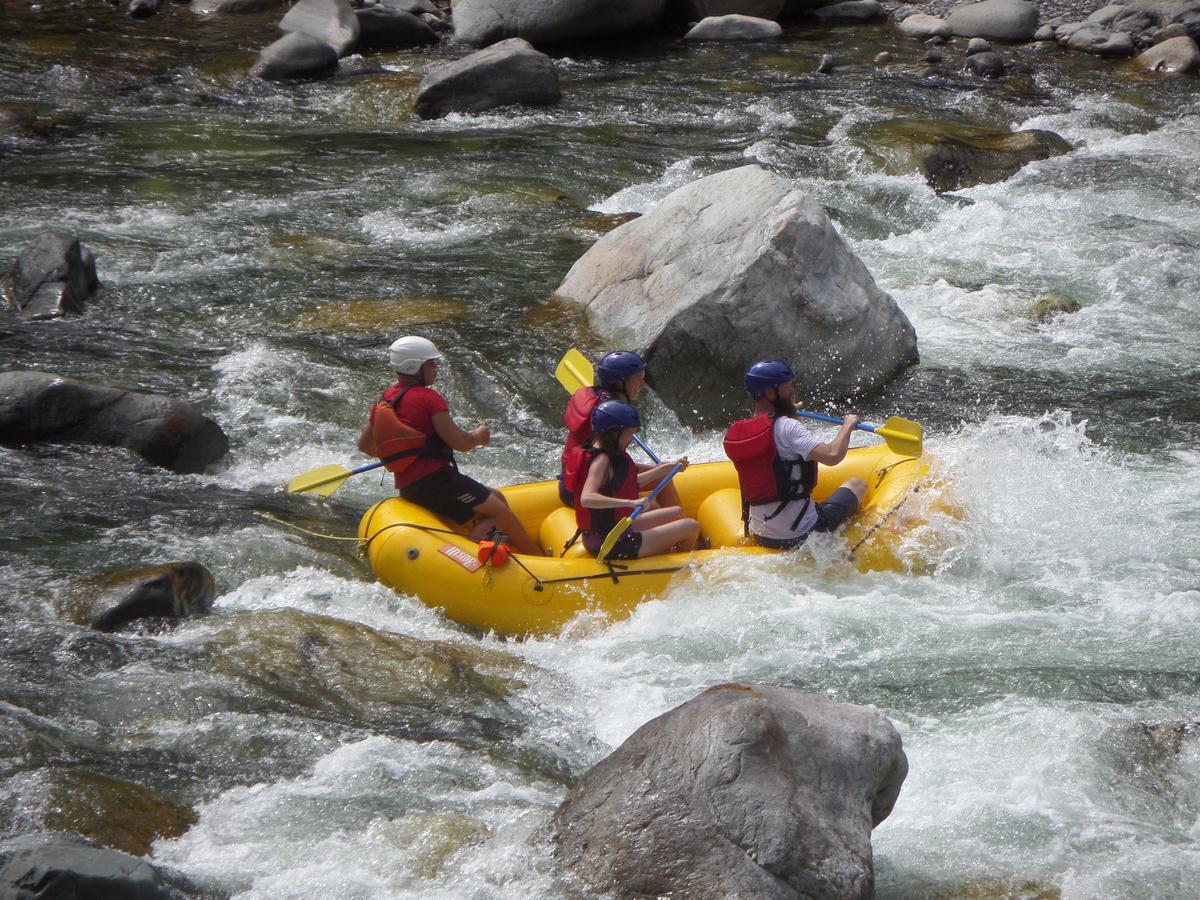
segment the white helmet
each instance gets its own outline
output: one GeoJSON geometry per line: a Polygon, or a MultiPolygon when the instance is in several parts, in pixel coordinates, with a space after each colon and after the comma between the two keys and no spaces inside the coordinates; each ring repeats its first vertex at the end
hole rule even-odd
{"type": "Polygon", "coordinates": [[[426,338],[411,335],[399,338],[389,346],[389,361],[392,369],[402,375],[415,375],[420,369],[424,362],[432,360],[440,361],[442,356],[434,344],[426,338]]]}

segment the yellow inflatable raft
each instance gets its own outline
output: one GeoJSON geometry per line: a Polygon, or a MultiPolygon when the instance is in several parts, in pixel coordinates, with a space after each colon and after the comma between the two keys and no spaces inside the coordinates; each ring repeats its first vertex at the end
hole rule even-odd
{"type": "MultiPolygon", "coordinates": [[[[541,545],[554,551],[555,557],[515,555],[501,566],[485,566],[476,559],[479,545],[427,510],[397,497],[373,505],[361,519],[359,536],[371,565],[380,580],[398,593],[414,595],[430,607],[441,608],[449,618],[477,629],[510,636],[554,634],[584,610],[598,609],[613,619],[623,617],[642,601],[665,594],[673,582],[719,555],[776,553],[744,542],[740,492],[732,462],[694,463],[674,479],[687,515],[698,518],[710,549],[599,564],[578,542],[562,556],[563,546],[575,532],[574,511],[561,505],[555,481],[516,485],[501,490],[530,535],[539,535],[541,545]]],[[[863,477],[869,488],[863,507],[844,529],[843,537],[856,565],[862,570],[905,570],[911,562],[901,557],[900,539],[914,524],[912,513],[901,513],[907,499],[927,482],[931,459],[898,456],[885,445],[851,449],[841,465],[821,468],[814,498],[822,501],[848,477],[863,477]]]]}

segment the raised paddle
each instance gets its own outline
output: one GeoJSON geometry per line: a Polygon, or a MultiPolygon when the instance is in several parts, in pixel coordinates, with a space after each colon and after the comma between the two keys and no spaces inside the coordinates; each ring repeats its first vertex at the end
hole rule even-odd
{"type": "Polygon", "coordinates": [[[331,464],[323,466],[294,477],[288,484],[287,493],[309,492],[324,496],[330,496],[340,488],[346,478],[383,466],[383,461],[377,461],[351,470],[337,464],[331,464]]]}
{"type": "MultiPolygon", "coordinates": [[[[594,385],[594,370],[589,360],[577,349],[571,347],[560,361],[555,372],[556,379],[571,395],[580,388],[594,385]]],[[[633,440],[656,465],[661,461],[642,440],[635,432],[633,440]]]]}
{"type": "MultiPolygon", "coordinates": [[[[873,425],[861,422],[856,425],[856,429],[873,433],[885,439],[889,448],[899,455],[905,456],[920,457],[923,451],[922,427],[914,421],[892,415],[881,425],[873,425]]],[[[844,419],[822,414],[798,410],[794,415],[840,425],[844,419]]]]}
{"type": "Polygon", "coordinates": [[[630,516],[623,517],[611,530],[603,542],[597,555],[597,560],[603,562],[615,545],[645,508],[683,467],[683,463],[677,463],[666,476],[654,489],[649,495],[638,503],[637,507],[630,516]]]}

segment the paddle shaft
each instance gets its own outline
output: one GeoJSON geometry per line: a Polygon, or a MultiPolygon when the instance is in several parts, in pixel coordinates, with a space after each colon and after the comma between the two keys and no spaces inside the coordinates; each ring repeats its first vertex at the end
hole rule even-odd
{"type": "MultiPolygon", "coordinates": [[[[806,411],[797,410],[795,415],[806,418],[823,421],[828,423],[841,425],[844,421],[842,418],[806,411]]],[[[872,433],[876,431],[877,426],[866,423],[859,422],[854,428],[872,433]]]]}

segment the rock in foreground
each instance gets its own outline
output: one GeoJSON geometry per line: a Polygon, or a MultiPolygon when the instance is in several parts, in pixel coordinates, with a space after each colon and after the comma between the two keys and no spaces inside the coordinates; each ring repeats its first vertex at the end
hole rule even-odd
{"type": "Polygon", "coordinates": [[[673,192],[647,214],[606,234],[576,262],[555,294],[563,300],[584,307],[590,328],[610,345],[644,349],[655,390],[668,404],[689,410],[718,397],[725,397],[725,412],[746,402],[741,386],[746,365],[770,356],[790,361],[810,396],[845,396],[878,389],[918,359],[915,332],[892,298],[878,288],[865,266],[843,241],[821,206],[782,178],[754,164],[709,176],[673,192]]]}
{"type": "Polygon", "coordinates": [[[720,685],[645,725],[574,785],[553,819],[558,858],[562,863],[599,890],[625,896],[867,898],[873,894],[874,876],[870,831],[891,813],[908,768],[898,731],[877,711],[786,688],[720,685]]]}

